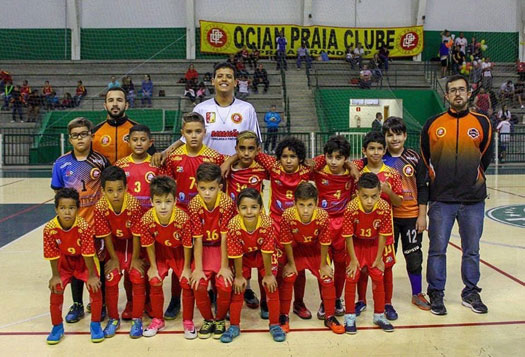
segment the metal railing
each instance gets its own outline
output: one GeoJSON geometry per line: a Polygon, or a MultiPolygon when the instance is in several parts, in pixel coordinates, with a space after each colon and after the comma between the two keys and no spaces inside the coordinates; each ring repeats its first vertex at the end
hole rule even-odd
{"type": "Polygon", "coordinates": [[[283,96],[284,109],[284,113],[286,120],[286,127],[288,134],[291,130],[291,117],[290,112],[289,99],[287,91],[286,80],[286,72],[284,69],[282,63],[280,67],[281,81],[283,96]]]}

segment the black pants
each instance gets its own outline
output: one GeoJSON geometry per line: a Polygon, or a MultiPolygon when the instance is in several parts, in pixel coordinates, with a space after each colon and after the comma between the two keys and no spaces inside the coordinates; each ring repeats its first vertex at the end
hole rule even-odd
{"type": "Polygon", "coordinates": [[[415,225],[416,225],[416,218],[394,218],[394,237],[395,241],[394,246],[397,253],[399,238],[401,238],[403,253],[406,262],[407,272],[415,274],[421,274],[423,257],[422,250],[422,242],[423,234],[417,232],[415,225]]]}
{"type": "Polygon", "coordinates": [[[269,146],[271,146],[271,151],[275,150],[277,140],[277,136],[278,128],[268,128],[267,131],[267,138],[266,138],[264,150],[267,151],[268,151],[269,146]]]}

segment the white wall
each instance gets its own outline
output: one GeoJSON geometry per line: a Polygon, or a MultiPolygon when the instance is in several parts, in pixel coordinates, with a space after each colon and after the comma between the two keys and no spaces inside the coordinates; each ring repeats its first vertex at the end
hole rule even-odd
{"type": "Polygon", "coordinates": [[[356,116],[360,116],[360,128],[371,128],[373,122],[375,118],[376,113],[379,112],[384,115],[384,107],[387,106],[389,107],[389,115],[403,118],[403,99],[379,99],[379,106],[372,106],[368,105],[366,106],[361,106],[349,105],[349,127],[357,127],[356,116]],[[356,109],[359,108],[359,111],[356,109]]]}
{"type": "Polygon", "coordinates": [[[65,28],[65,0],[1,0],[0,13],[0,28],[65,28]]]}

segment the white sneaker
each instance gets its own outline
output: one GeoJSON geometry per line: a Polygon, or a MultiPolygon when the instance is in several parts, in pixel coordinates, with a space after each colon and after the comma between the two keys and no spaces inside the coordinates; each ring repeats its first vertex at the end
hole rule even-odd
{"type": "Polygon", "coordinates": [[[158,331],[164,329],[165,325],[164,321],[160,319],[156,318],[153,318],[151,323],[150,324],[143,332],[143,336],[148,337],[152,337],[156,335],[158,331]]]}
{"type": "Polygon", "coordinates": [[[189,340],[196,339],[198,335],[194,325],[193,321],[189,320],[184,320],[183,323],[184,333],[184,337],[189,340]]]}

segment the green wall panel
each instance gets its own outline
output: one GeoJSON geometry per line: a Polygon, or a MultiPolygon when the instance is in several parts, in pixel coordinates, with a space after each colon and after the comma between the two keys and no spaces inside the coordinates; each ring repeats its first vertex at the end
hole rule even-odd
{"type": "Polygon", "coordinates": [[[71,57],[71,31],[68,29],[0,29],[0,60],[69,60],[71,57]]]}

